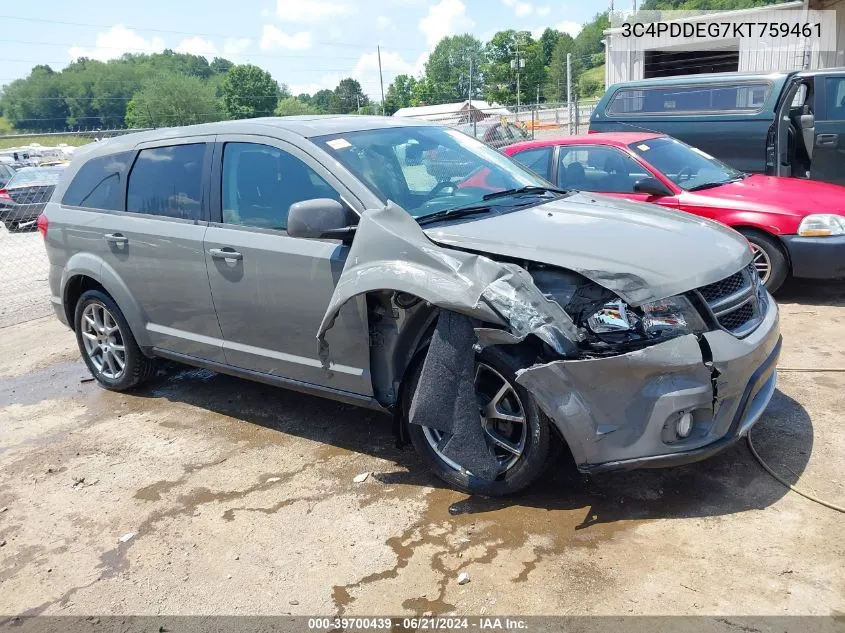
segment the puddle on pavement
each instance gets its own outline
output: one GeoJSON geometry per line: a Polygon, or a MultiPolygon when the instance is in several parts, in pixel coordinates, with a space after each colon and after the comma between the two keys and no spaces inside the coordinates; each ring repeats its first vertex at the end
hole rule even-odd
{"type": "Polygon", "coordinates": [[[14,404],[25,405],[33,405],[45,400],[67,398],[83,394],[96,387],[86,366],[80,359],[76,361],[57,363],[46,368],[22,375],[0,378],[0,408],[14,404]]]}

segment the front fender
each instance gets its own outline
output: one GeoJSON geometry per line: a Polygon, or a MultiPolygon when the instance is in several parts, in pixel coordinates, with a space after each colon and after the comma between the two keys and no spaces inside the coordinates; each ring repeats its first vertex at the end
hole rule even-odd
{"type": "Polygon", "coordinates": [[[563,309],[557,303],[546,298],[534,284],[530,274],[519,266],[498,262],[486,257],[437,245],[430,241],[416,221],[399,206],[389,201],[385,208],[364,211],[344,268],[317,333],[320,357],[327,370],[329,365],[329,346],[325,338],[343,304],[359,294],[382,290],[389,290],[411,294],[443,309],[461,313],[485,322],[505,326],[519,339],[533,333],[564,355],[573,351],[583,335],[563,309]]]}

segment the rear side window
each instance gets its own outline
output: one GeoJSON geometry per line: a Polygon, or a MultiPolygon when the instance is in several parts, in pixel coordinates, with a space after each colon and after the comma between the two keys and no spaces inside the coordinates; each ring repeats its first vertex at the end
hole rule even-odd
{"type": "Polygon", "coordinates": [[[184,219],[195,220],[202,219],[202,175],[206,145],[201,143],[162,147],[141,150],[129,175],[126,211],[184,219]]]}
{"type": "Polygon", "coordinates": [[[122,196],[122,184],[128,170],[134,152],[125,152],[91,159],[81,167],[70,184],[62,200],[62,204],[87,208],[122,211],[124,207],[122,196]]]}
{"type": "Polygon", "coordinates": [[[522,151],[512,156],[516,160],[522,164],[547,180],[551,180],[551,167],[552,163],[551,159],[553,152],[553,147],[549,146],[522,151]]]}
{"type": "Polygon", "coordinates": [[[659,87],[645,88],[623,88],[616,92],[607,108],[606,113],[610,116],[622,116],[630,114],[656,115],[660,114],[689,113],[759,112],[768,98],[771,87],[767,82],[755,83],[659,87]]]}

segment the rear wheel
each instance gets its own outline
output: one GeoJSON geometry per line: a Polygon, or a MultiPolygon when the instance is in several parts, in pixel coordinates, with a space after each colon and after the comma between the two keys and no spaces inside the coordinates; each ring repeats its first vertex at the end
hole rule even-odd
{"type": "Polygon", "coordinates": [[[753,263],[761,279],[771,293],[777,291],[789,275],[789,264],[785,254],[777,239],[761,232],[744,229],[739,230],[748,239],[753,253],[753,263]]]}
{"type": "MultiPolygon", "coordinates": [[[[501,496],[516,493],[533,483],[543,472],[550,449],[550,429],[532,396],[516,383],[513,362],[508,356],[488,348],[476,356],[475,386],[479,409],[479,424],[483,427],[486,440],[499,462],[499,473],[495,480],[482,479],[465,470],[461,465],[443,454],[442,449],[449,438],[441,431],[413,424],[407,424],[408,435],[421,458],[436,475],[453,487],[467,492],[491,496],[501,496]]],[[[421,361],[413,374],[403,401],[404,413],[406,421],[414,391],[422,369],[421,361]]]]}
{"type": "Polygon", "coordinates": [[[103,386],[111,390],[122,391],[132,388],[151,377],[155,368],[155,360],[144,356],[137,344],[125,318],[113,299],[99,290],[89,290],[82,294],[77,303],[74,322],[78,345],[83,358],[93,377],[103,386]]]}

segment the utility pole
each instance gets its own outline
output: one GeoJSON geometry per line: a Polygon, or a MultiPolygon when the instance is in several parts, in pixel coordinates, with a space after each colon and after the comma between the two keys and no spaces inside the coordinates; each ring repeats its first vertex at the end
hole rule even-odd
{"type": "Polygon", "coordinates": [[[568,124],[568,131],[569,135],[572,135],[572,123],[573,119],[572,112],[572,88],[571,65],[571,53],[567,53],[566,63],[567,87],[567,102],[568,124]]]}
{"type": "Polygon", "coordinates": [[[381,97],[382,115],[385,116],[385,101],[383,80],[382,71],[382,67],[380,53],[380,47],[381,46],[377,45],[377,52],[378,58],[379,72],[381,91],[381,97]]]}
{"type": "Polygon", "coordinates": [[[468,109],[471,121],[473,125],[473,136],[475,137],[477,130],[477,124],[472,102],[472,88],[473,66],[473,59],[470,57],[469,75],[468,98],[468,109]]]}
{"type": "Polygon", "coordinates": [[[516,55],[514,60],[511,60],[511,68],[516,70],[517,84],[517,95],[516,118],[517,122],[519,120],[520,98],[520,94],[521,90],[520,85],[520,69],[525,68],[525,60],[520,57],[519,46],[519,41],[517,38],[516,43],[516,55]]]}

